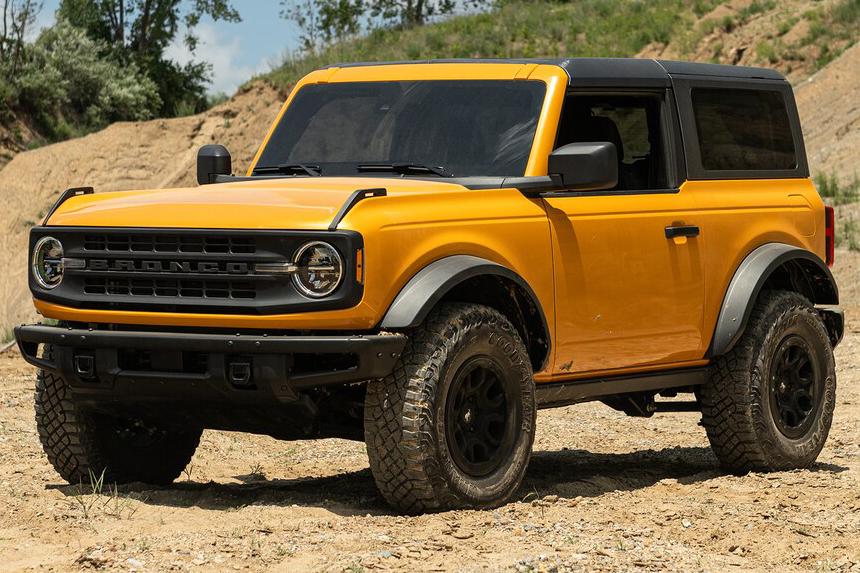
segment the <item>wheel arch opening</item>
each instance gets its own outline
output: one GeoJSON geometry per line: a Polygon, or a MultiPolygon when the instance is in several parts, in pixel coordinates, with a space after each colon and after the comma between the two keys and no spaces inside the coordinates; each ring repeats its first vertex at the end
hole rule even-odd
{"type": "Polygon", "coordinates": [[[439,302],[461,302],[485,305],[498,311],[512,323],[527,348],[534,373],[544,369],[549,358],[550,348],[550,336],[543,312],[532,294],[514,280],[510,278],[494,274],[484,274],[468,278],[455,285],[442,296],[439,302]]]}
{"type": "Polygon", "coordinates": [[[824,271],[821,266],[812,260],[805,258],[798,257],[785,260],[770,272],[763,284],[763,290],[785,290],[797,292],[807,298],[814,304],[827,305],[838,304],[838,293],[829,274],[824,271]]]}
{"type": "MultiPolygon", "coordinates": [[[[829,269],[823,261],[810,251],[782,243],[769,243],[759,247],[747,256],[737,269],[726,292],[710,346],[706,354],[709,358],[723,354],[731,349],[746,329],[748,320],[754,306],[764,291],[776,290],[797,292],[816,305],[836,305],[839,301],[838,288],[829,269]]],[[[832,336],[840,333],[832,332],[832,336]]]]}

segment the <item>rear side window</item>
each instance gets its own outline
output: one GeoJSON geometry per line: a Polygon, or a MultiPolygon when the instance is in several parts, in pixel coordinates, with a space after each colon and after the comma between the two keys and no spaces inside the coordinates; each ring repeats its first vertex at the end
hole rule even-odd
{"type": "Polygon", "coordinates": [[[732,89],[718,88],[693,88],[692,93],[692,103],[703,169],[707,171],[791,170],[797,168],[797,156],[788,114],[782,92],[770,90],[732,89]]]}

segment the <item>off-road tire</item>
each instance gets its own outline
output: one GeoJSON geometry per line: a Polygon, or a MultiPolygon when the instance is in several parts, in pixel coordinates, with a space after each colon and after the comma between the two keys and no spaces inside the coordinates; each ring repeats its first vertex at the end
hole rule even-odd
{"type": "MultiPolygon", "coordinates": [[[[117,430],[117,423],[128,423],[107,416],[81,411],[71,398],[69,386],[58,376],[40,369],[37,375],[35,398],[35,417],[40,441],[49,461],[62,478],[71,484],[89,483],[92,478],[103,478],[105,484],[137,482],[166,485],[174,481],[189,463],[199,443],[202,430],[181,432],[155,429],[158,437],[152,443],[144,446],[128,443],[117,430]]],[[[49,360],[53,348],[46,345],[44,353],[49,360]]]]}
{"type": "MultiPolygon", "coordinates": [[[[797,293],[785,291],[764,291],[756,303],[744,333],[733,349],[715,361],[709,382],[699,389],[699,398],[702,409],[702,421],[715,454],[723,467],[741,475],[750,471],[777,471],[808,467],[813,464],[824,445],[831,425],[835,400],[836,380],[833,350],[825,325],[809,300],[797,293]],[[804,345],[809,349],[807,362],[818,385],[810,395],[816,395],[810,407],[804,423],[786,431],[778,400],[785,400],[779,370],[786,344],[804,345]]],[[[793,417],[789,409],[789,420],[800,420],[799,416],[793,417]]],[[[788,356],[785,363],[797,363],[788,356]]]]}
{"type": "Polygon", "coordinates": [[[431,312],[424,324],[408,333],[409,340],[391,375],[368,384],[365,408],[365,436],[371,470],[379,489],[389,504],[403,512],[412,514],[430,511],[463,508],[485,508],[501,505],[511,498],[521,483],[529,462],[534,439],[536,410],[533,372],[525,346],[510,322],[494,309],[475,304],[450,303],[441,305],[431,312]],[[505,432],[512,431],[497,449],[497,466],[488,473],[477,477],[464,472],[454,459],[460,449],[446,434],[453,424],[446,424],[446,404],[457,404],[454,390],[462,386],[460,379],[477,360],[504,376],[506,417],[505,432]]]}

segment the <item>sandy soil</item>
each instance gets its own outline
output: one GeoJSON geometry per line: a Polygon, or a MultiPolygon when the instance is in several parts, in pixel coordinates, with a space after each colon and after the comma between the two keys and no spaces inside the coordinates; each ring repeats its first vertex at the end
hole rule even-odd
{"type": "Polygon", "coordinates": [[[34,372],[12,352],[0,356],[0,572],[39,571],[303,571],[350,572],[382,570],[443,571],[823,571],[860,572],[860,366],[855,359],[860,343],[860,323],[852,319],[860,302],[860,255],[840,250],[835,269],[850,322],[846,339],[837,350],[838,405],[829,442],[812,470],[735,477],[720,472],[695,413],[659,414],[649,419],[628,418],[597,403],[541,412],[534,458],[516,501],[494,511],[460,511],[414,517],[392,515],[375,489],[362,444],[338,440],[287,443],[245,434],[207,432],[188,472],[173,487],[105,486],[99,496],[88,486],[66,486],[47,464],[37,440],[32,411],[34,372]]]}

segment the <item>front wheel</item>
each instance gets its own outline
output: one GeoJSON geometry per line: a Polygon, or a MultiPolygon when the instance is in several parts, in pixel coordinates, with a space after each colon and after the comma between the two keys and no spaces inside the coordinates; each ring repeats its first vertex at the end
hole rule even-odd
{"type": "Polygon", "coordinates": [[[830,429],[835,403],[836,377],[832,345],[823,321],[810,302],[798,293],[783,291],[767,291],[757,301],[742,337],[731,351],[717,360],[710,380],[699,391],[704,426],[714,451],[723,466],[735,472],[788,470],[812,465],[823,447],[830,429]]]}
{"type": "Polygon", "coordinates": [[[510,499],[521,483],[530,459],[535,430],[535,403],[533,374],[525,346],[509,321],[497,311],[480,305],[454,303],[442,305],[433,311],[423,325],[411,332],[408,344],[391,375],[368,384],[365,411],[365,435],[371,471],[382,494],[391,505],[406,513],[461,508],[485,508],[499,505],[510,499]]]}
{"type": "MultiPolygon", "coordinates": [[[[158,485],[167,485],[176,479],[191,460],[202,434],[202,430],[176,431],[157,427],[139,420],[124,419],[82,411],[71,398],[69,387],[62,378],[54,374],[40,370],[37,377],[35,400],[36,423],[41,444],[50,462],[61,477],[71,484],[89,483],[91,479],[103,479],[105,483],[125,483],[138,481],[158,485]]],[[[49,359],[53,349],[48,345],[44,351],[49,359]]]]}

